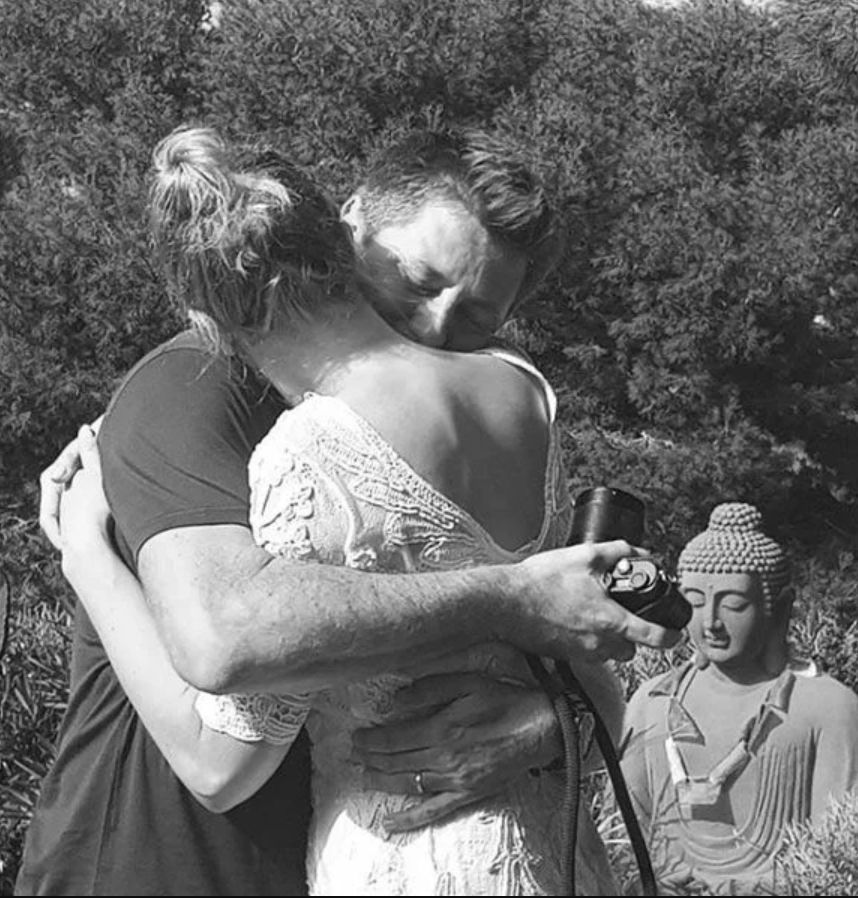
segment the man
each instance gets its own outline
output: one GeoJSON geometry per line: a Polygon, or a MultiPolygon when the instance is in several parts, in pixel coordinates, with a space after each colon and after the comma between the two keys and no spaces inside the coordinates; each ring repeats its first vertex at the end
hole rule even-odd
{"type": "MultiPolygon", "coordinates": [[[[494,637],[542,654],[567,655],[574,651],[627,658],[636,642],[663,647],[676,636],[633,617],[608,599],[592,575],[611,565],[628,547],[612,544],[592,549],[563,550],[516,565],[432,575],[379,576],[335,568],[291,565],[256,548],[247,525],[247,460],[252,448],[284,408],[279,399],[237,361],[212,360],[188,334],[156,349],[132,371],[111,403],[100,433],[105,487],[114,514],[119,551],[139,577],[175,667],[188,682],[204,691],[301,691],[382,670],[394,651],[410,650],[415,660],[494,637]]],[[[299,739],[276,774],[248,802],[221,816],[203,810],[177,781],[130,707],[84,614],[77,614],[71,693],[54,766],[46,778],[31,828],[18,884],[18,894],[301,894],[307,805],[306,741],[299,739]]],[[[377,285],[379,300],[406,330],[437,344],[462,349],[478,346],[545,273],[553,255],[551,214],[541,189],[519,162],[484,138],[438,134],[418,136],[382,156],[344,211],[369,283],[377,285]],[[455,323],[480,309],[475,324],[455,323]]],[[[58,540],[51,498],[46,489],[44,529],[58,540]]],[[[409,780],[435,792],[449,788],[443,777],[416,779],[409,780]]]]}

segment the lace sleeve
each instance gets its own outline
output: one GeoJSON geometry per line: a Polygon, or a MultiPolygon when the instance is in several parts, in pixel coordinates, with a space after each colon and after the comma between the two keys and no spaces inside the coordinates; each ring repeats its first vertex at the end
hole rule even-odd
{"type": "Polygon", "coordinates": [[[266,741],[278,745],[289,745],[294,741],[303,725],[309,709],[310,695],[279,695],[262,693],[218,695],[200,692],[195,701],[196,711],[204,725],[213,730],[246,742],[266,741]]]}
{"type": "Polygon", "coordinates": [[[311,537],[310,527],[315,510],[315,475],[307,463],[293,452],[286,442],[288,435],[286,412],[255,448],[249,464],[250,506],[249,519],[256,544],[271,554],[285,556],[295,561],[315,560],[316,553],[311,537]]]}

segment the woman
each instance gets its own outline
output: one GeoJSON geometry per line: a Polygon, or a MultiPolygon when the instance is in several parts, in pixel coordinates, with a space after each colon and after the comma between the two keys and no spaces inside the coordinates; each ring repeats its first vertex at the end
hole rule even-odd
{"type": "MultiPolygon", "coordinates": [[[[355,287],[351,244],[328,200],[305,177],[272,154],[241,161],[210,130],[177,131],[158,146],[151,207],[155,236],[172,288],[179,292],[216,350],[232,352],[259,370],[295,409],[285,414],[258,446],[251,464],[252,522],[259,545],[297,561],[342,564],[379,571],[422,571],[514,560],[565,543],[570,519],[564,472],[553,424],[555,398],[541,375],[514,354],[495,352],[455,354],[424,347],[397,334],[364,302],[355,287]]],[[[314,894],[551,893],[559,892],[558,784],[553,777],[521,777],[501,796],[473,807],[446,823],[401,836],[387,835],[383,818],[405,802],[366,790],[349,758],[351,732],[359,725],[384,719],[393,689],[408,681],[408,658],[388,677],[301,697],[192,695],[168,664],[133,578],[117,563],[111,575],[131,601],[120,608],[87,578],[87,566],[63,558],[69,578],[82,597],[129,696],[164,754],[192,791],[218,811],[252,794],[273,770],[305,719],[314,742],[314,819],[308,868],[314,894]],[[194,763],[201,751],[219,754],[224,780],[200,784],[194,763]],[[136,646],[119,646],[117,634],[134,629],[136,646]]],[[[498,645],[438,661],[437,670],[487,669],[514,680],[530,680],[522,657],[498,645]]],[[[580,870],[580,891],[611,893],[610,875],[603,866],[580,870]]],[[[602,667],[581,672],[588,683],[616,700],[613,684],[602,667]]],[[[583,837],[593,842],[592,824],[583,837]]]]}

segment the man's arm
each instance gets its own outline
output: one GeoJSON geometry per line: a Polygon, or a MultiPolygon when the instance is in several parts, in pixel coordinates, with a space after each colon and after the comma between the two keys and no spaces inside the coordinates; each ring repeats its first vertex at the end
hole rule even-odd
{"type": "Polygon", "coordinates": [[[674,642],[679,635],[639,619],[608,598],[597,576],[632,549],[624,542],[582,545],[540,554],[521,563],[439,573],[394,575],[375,574],[322,565],[296,563],[270,556],[254,544],[249,529],[232,525],[173,528],[156,534],[143,545],[138,557],[138,569],[146,595],[177,670],[188,681],[204,691],[310,691],[339,682],[429,660],[454,649],[489,640],[507,641],[526,651],[554,657],[630,658],[636,643],[661,648],[674,642]]]}
{"type": "Polygon", "coordinates": [[[630,615],[607,598],[597,576],[630,549],[623,543],[558,550],[515,564],[452,572],[396,575],[377,574],[274,558],[256,546],[248,526],[249,493],[248,462],[253,448],[283,412],[283,406],[261,382],[235,359],[213,359],[198,352],[185,336],[162,347],[137,366],[113,399],[99,434],[105,489],[117,526],[120,550],[137,571],[161,634],[179,673],[195,687],[211,692],[246,691],[306,692],[331,683],[415,662],[490,639],[511,642],[527,650],[558,657],[587,653],[628,658],[635,642],[660,646],[678,637],[630,615]]]}
{"type": "MultiPolygon", "coordinates": [[[[202,727],[194,707],[196,691],[177,675],[157,635],[139,583],[111,549],[105,529],[109,510],[100,487],[97,451],[85,427],[74,448],[74,471],[81,469],[80,446],[87,450],[83,471],[63,487],[62,502],[56,497],[57,546],[63,550],[63,570],[88,610],[129,697],[173,769],[197,798],[212,810],[222,810],[247,796],[275,767],[286,748],[257,743],[246,745],[202,727]]],[[[392,829],[409,829],[442,819],[457,809],[498,791],[523,770],[543,766],[560,755],[559,733],[551,705],[540,689],[495,680],[484,672],[424,677],[396,695],[397,715],[408,720],[356,734],[355,750],[366,770],[368,784],[383,791],[413,792],[415,771],[422,771],[426,788],[432,795],[388,821],[392,829]]],[[[61,478],[49,478],[50,487],[63,482],[61,478]]]]}
{"type": "Polygon", "coordinates": [[[253,795],[277,769],[290,747],[290,743],[272,744],[266,741],[247,742],[215,731],[204,725],[195,708],[198,691],[179,678],[161,641],[137,581],[119,559],[107,551],[95,553],[88,551],[75,560],[66,561],[75,554],[64,551],[64,574],[86,608],[104,646],[118,679],[149,734],[177,776],[200,803],[209,810],[218,813],[226,811],[253,795]]]}
{"type": "Polygon", "coordinates": [[[385,825],[389,831],[406,831],[443,820],[458,809],[504,791],[511,781],[529,770],[534,775],[563,756],[563,741],[551,702],[541,688],[497,680],[483,672],[459,674],[439,674],[421,678],[398,692],[394,698],[392,722],[353,733],[353,758],[363,766],[365,786],[382,792],[412,794],[416,799],[386,819],[385,825]],[[426,795],[417,799],[415,774],[420,772],[426,795]]]}

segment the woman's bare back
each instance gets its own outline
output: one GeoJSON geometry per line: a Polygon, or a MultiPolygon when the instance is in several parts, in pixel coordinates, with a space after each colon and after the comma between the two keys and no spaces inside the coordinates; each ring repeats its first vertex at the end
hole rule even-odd
{"type": "Polygon", "coordinates": [[[511,552],[538,538],[545,514],[546,471],[553,414],[553,395],[541,376],[523,359],[508,352],[459,354],[424,350],[406,358],[394,354],[367,361],[363,370],[353,370],[338,397],[369,422],[396,451],[426,481],[478,521],[501,547],[511,552]]]}

